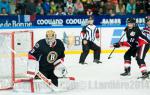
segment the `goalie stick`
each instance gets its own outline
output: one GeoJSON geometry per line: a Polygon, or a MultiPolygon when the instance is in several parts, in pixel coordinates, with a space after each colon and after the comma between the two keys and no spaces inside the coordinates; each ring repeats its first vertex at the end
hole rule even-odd
{"type": "Polygon", "coordinates": [[[56,92],[65,91],[63,90],[62,90],[57,87],[52,83],[50,79],[46,78],[40,71],[36,74],[42,81],[43,79],[43,81],[52,91],[56,92]]]}

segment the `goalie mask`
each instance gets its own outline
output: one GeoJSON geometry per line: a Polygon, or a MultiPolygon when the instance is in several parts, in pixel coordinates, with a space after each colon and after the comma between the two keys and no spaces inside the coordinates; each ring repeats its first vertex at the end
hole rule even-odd
{"type": "Polygon", "coordinates": [[[54,31],[52,30],[48,30],[46,33],[46,42],[51,48],[53,46],[56,40],[56,35],[54,31]]]}

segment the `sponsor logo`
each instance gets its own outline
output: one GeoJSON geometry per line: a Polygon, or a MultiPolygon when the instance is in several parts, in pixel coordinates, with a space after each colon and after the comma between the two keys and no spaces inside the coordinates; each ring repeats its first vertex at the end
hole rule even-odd
{"type": "Polygon", "coordinates": [[[37,25],[63,25],[63,19],[38,19],[37,21],[37,25]]]}

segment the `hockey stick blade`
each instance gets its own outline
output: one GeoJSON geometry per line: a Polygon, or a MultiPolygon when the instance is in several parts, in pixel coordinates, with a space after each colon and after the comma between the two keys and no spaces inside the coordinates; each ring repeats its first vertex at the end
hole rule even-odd
{"type": "Polygon", "coordinates": [[[109,56],[108,59],[109,59],[113,58],[109,56]]]}

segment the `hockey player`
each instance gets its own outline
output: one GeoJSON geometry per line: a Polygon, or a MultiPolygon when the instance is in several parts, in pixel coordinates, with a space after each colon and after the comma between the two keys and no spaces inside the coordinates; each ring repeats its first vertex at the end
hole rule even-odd
{"type": "Polygon", "coordinates": [[[100,47],[94,43],[95,37],[98,41],[100,37],[99,35],[99,31],[97,27],[92,23],[94,23],[94,19],[91,15],[88,20],[88,25],[87,25],[83,27],[81,32],[82,44],[82,48],[83,52],[81,54],[79,61],[80,64],[88,64],[84,62],[86,61],[85,60],[88,54],[90,49],[94,50],[94,58],[93,62],[97,63],[101,63],[103,62],[99,61],[100,59],[101,47],[100,47]]]}
{"type": "Polygon", "coordinates": [[[147,26],[144,27],[143,32],[146,36],[150,35],[150,16],[147,16],[145,19],[145,25],[147,26]]]}
{"type": "Polygon", "coordinates": [[[141,71],[142,75],[140,78],[148,78],[148,75],[145,62],[144,60],[147,52],[148,52],[149,48],[150,39],[149,41],[148,38],[142,34],[142,33],[139,28],[136,24],[136,23],[135,19],[131,18],[130,17],[127,21],[127,28],[126,26],[125,30],[127,41],[125,41],[117,43],[114,44],[114,47],[126,46],[130,47],[126,52],[124,56],[124,61],[125,69],[124,67],[125,72],[120,75],[122,76],[126,76],[130,75],[130,71],[131,67],[130,69],[131,61],[131,57],[136,57],[136,60],[139,67],[141,71]]]}
{"type": "MultiPolygon", "coordinates": [[[[65,50],[64,44],[63,44],[61,40],[57,39],[56,38],[56,33],[52,30],[48,30],[46,33],[46,38],[44,39],[39,40],[35,45],[31,51],[29,53],[29,64],[33,64],[33,62],[35,63],[39,62],[39,71],[43,74],[49,79],[51,79],[53,84],[57,86],[58,86],[58,77],[54,74],[54,70],[56,69],[60,70],[60,73],[61,71],[62,75],[65,75],[66,73],[66,69],[64,65],[62,63],[65,56],[64,52],[65,50]]],[[[28,72],[29,74],[31,73],[29,72],[28,72]]]]}

